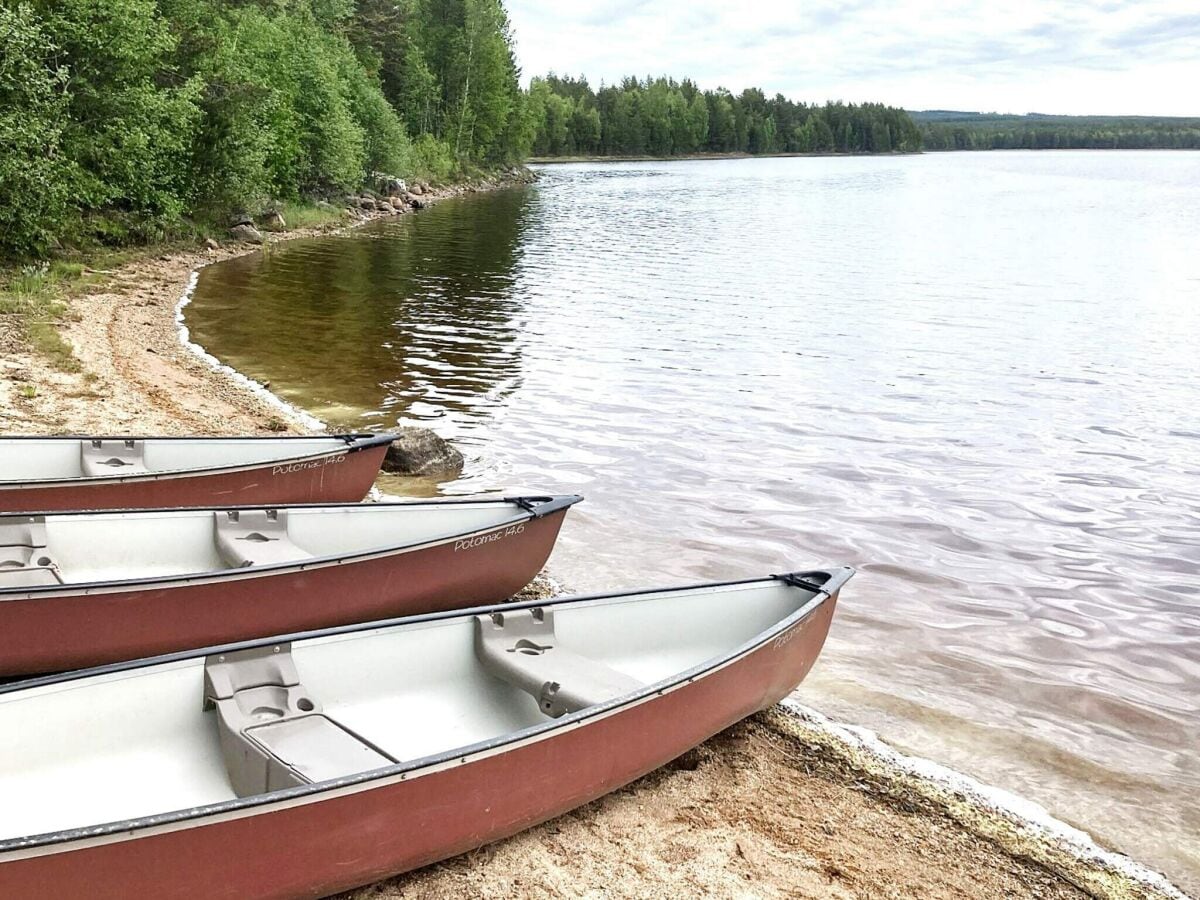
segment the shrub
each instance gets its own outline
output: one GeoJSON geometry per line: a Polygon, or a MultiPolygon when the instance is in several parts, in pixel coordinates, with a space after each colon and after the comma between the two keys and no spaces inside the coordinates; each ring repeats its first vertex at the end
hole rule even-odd
{"type": "Polygon", "coordinates": [[[451,148],[444,142],[429,134],[423,134],[413,144],[412,175],[433,180],[446,180],[454,170],[455,162],[451,148]]]}
{"type": "Polygon", "coordinates": [[[59,230],[67,209],[74,167],[62,154],[60,121],[66,106],[66,72],[53,64],[56,48],[38,24],[31,8],[25,3],[14,7],[0,6],[0,256],[37,255],[44,252],[59,230]]]}

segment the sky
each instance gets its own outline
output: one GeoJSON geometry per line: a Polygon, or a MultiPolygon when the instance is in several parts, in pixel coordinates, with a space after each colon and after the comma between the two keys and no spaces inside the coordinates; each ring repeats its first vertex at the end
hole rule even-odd
{"type": "Polygon", "coordinates": [[[750,86],[804,101],[881,102],[910,109],[950,109],[1018,113],[1200,115],[1200,3],[1195,0],[1127,0],[1036,2],[1021,0],[940,3],[929,0],[849,0],[845,2],[726,2],[698,0],[506,0],[525,80],[549,72],[586,76],[594,88],[631,74],[690,77],[703,88],[726,87],[736,93],[750,86]]]}

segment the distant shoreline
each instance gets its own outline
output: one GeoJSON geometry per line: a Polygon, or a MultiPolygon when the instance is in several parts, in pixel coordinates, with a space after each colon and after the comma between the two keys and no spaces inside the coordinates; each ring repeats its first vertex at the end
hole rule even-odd
{"type": "Polygon", "coordinates": [[[1021,153],[1092,152],[1116,153],[1129,152],[1164,152],[1193,153],[1198,152],[1196,148],[1147,147],[1143,148],[997,148],[975,149],[926,149],[918,151],[874,152],[783,152],[754,154],[742,152],[699,153],[668,156],[640,155],[585,155],[550,157],[530,157],[524,163],[530,165],[540,165],[617,162],[653,162],[756,159],[804,157],[889,157],[923,155],[998,153],[1021,153]]]}
{"type": "Polygon", "coordinates": [[[644,155],[587,155],[544,157],[531,157],[525,160],[526,164],[590,163],[595,162],[660,162],[686,160],[723,160],[801,157],[849,157],[876,156],[881,157],[919,155],[926,151],[862,152],[780,152],[753,154],[746,151],[696,153],[666,156],[644,155]]]}

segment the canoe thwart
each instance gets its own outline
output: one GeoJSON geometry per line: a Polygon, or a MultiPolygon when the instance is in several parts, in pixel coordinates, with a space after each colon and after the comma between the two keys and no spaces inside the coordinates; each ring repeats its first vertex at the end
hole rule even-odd
{"type": "Polygon", "coordinates": [[[301,683],[288,642],[206,657],[204,672],[204,709],[215,709],[220,745],[231,787],[239,797],[324,781],[390,765],[397,761],[324,713],[319,702],[301,683]]]}
{"type": "Polygon", "coordinates": [[[314,556],[290,540],[287,525],[287,510],[265,509],[216,511],[214,515],[217,549],[222,560],[232,568],[293,562],[314,556]]]}
{"type": "Polygon", "coordinates": [[[145,464],[144,453],[144,441],[138,440],[104,439],[81,440],[81,470],[83,475],[90,477],[120,475],[145,474],[149,471],[145,464]]]}
{"type": "Polygon", "coordinates": [[[45,516],[28,516],[0,519],[0,587],[10,588],[62,584],[63,580],[54,559],[48,554],[45,516]]]}
{"type": "Polygon", "coordinates": [[[533,696],[543,714],[555,718],[639,690],[643,684],[603,663],[560,646],[554,631],[553,611],[541,607],[475,616],[475,650],[477,658],[490,674],[523,690],[533,696]]]}

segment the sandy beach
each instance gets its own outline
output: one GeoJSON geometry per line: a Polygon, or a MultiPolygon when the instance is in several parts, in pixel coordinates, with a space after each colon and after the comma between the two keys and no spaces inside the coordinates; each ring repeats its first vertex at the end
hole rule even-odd
{"type": "MultiPolygon", "coordinates": [[[[347,897],[631,896],[711,895],[748,897],[1183,897],[1164,880],[1052,823],[1033,821],[993,801],[982,787],[898,761],[856,732],[831,725],[799,708],[768,711],[724,732],[657,772],[614,794],[506,841],[380,884],[359,889],[347,897]]],[[[199,267],[245,253],[268,252],[280,240],[320,233],[327,228],[269,236],[268,249],[236,244],[149,254],[104,274],[99,283],[71,299],[60,330],[79,360],[79,372],[52,369],[21,340],[15,323],[0,315],[0,428],[9,433],[161,433],[161,434],[267,433],[306,430],[305,419],[229,372],[222,372],[181,342],[175,313],[199,267]]]]}

